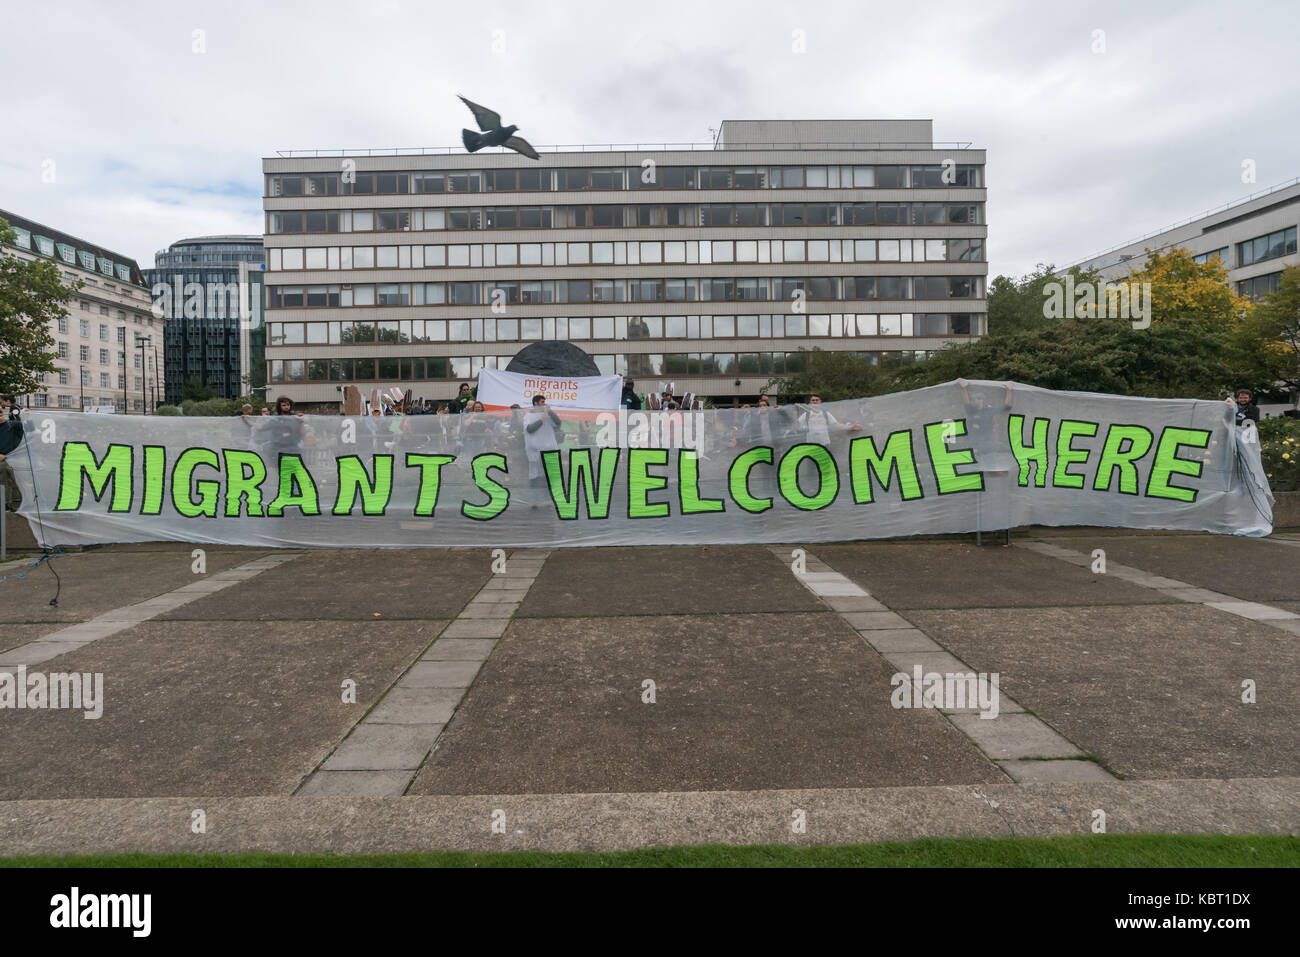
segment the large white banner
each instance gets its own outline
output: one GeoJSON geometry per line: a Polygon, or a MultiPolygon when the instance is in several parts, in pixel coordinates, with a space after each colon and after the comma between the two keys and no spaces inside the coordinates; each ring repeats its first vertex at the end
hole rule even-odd
{"type": "Polygon", "coordinates": [[[962,532],[1034,525],[1089,525],[1181,529],[1259,536],[1271,533],[1272,505],[1254,426],[1236,427],[1232,408],[1221,401],[1152,399],[1051,391],[1007,383],[971,382],[852,401],[770,408],[654,412],[602,411],[540,418],[555,440],[531,471],[529,438],[540,417],[525,408],[459,415],[208,418],[121,416],[29,409],[25,442],[7,456],[24,494],[21,512],[45,545],[161,540],[294,547],[536,546],[813,542],[962,532]]]}
{"type": "Polygon", "coordinates": [[[617,375],[586,377],[558,377],[484,369],[479,374],[477,399],[490,409],[508,409],[515,404],[527,409],[531,407],[534,395],[545,395],[548,404],[553,407],[586,410],[613,410],[619,408],[622,391],[622,377],[617,375]]]}

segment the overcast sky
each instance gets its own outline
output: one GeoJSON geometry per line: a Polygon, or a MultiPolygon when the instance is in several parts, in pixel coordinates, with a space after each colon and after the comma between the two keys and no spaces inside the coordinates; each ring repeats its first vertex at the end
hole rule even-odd
{"type": "Polygon", "coordinates": [[[983,0],[886,4],[604,0],[600,2],[443,3],[390,0],[92,2],[23,3],[5,0],[5,91],[0,96],[0,206],[152,265],[154,253],[178,239],[197,235],[262,232],[260,159],[281,149],[452,146],[471,121],[456,92],[494,108],[535,144],[707,142],[721,119],[932,118],[937,141],[967,141],[988,151],[990,274],[1023,274],[1039,262],[1066,264],[1300,175],[1300,76],[1295,69],[1300,5],[1291,0],[1240,5],[1222,2],[1048,4],[983,0]],[[1255,183],[1242,182],[1244,160],[1254,160],[1255,183]],[[795,31],[802,31],[807,52],[794,52],[795,31]],[[206,52],[194,52],[198,29],[206,52]]]}

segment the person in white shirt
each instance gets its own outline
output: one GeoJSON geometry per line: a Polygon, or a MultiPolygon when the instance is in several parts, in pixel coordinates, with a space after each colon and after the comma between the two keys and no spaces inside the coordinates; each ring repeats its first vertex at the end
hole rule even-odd
{"type": "Polygon", "coordinates": [[[561,427],[561,421],[554,411],[548,406],[544,395],[538,394],[533,397],[531,411],[524,417],[525,447],[529,465],[529,482],[537,483],[544,475],[541,459],[541,452],[559,450],[558,432],[561,427]]]}
{"type": "Polygon", "coordinates": [[[801,418],[806,434],[806,441],[829,446],[831,431],[861,431],[862,426],[854,423],[841,424],[829,413],[820,408],[822,401],[820,395],[814,394],[809,397],[809,407],[801,418]]]}

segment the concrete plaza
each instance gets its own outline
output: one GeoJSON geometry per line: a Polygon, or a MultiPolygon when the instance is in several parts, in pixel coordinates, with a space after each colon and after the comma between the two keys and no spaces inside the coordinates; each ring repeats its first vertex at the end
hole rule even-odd
{"type": "Polygon", "coordinates": [[[54,573],[13,561],[0,573],[0,670],[104,675],[103,716],[88,720],[80,710],[0,709],[0,855],[152,851],[586,850],[697,842],[828,844],[928,836],[1092,833],[1100,809],[1108,832],[1300,833],[1300,534],[1280,532],[1268,540],[1116,529],[1018,529],[1009,548],[969,537],[779,546],[588,548],[514,551],[496,571],[489,550],[291,551],[206,547],[206,570],[194,573],[190,544],[100,546],[57,558],[54,573]],[[973,704],[897,708],[894,690],[921,673],[998,675],[998,717],[982,718],[973,704]]]}

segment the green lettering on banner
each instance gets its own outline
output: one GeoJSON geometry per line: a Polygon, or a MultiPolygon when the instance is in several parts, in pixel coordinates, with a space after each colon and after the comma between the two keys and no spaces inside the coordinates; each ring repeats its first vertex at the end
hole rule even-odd
{"type": "Polygon", "coordinates": [[[160,515],[165,490],[166,450],[165,446],[144,446],[143,497],[140,515],[160,515]]]}
{"type": "Polygon", "coordinates": [[[1085,481],[1084,476],[1068,473],[1068,467],[1072,464],[1086,461],[1090,454],[1090,450],[1077,450],[1072,447],[1072,441],[1076,436],[1093,437],[1097,434],[1098,427],[1096,423],[1065,419],[1059,423],[1056,447],[1056,461],[1053,476],[1053,486],[1061,488],[1083,488],[1085,481]]]}
{"type": "Polygon", "coordinates": [[[278,465],[278,493],[274,501],[268,506],[267,515],[273,517],[282,517],[285,508],[298,507],[304,516],[316,516],[320,515],[316,485],[309,471],[298,455],[281,453],[278,465]]]}
{"type": "Polygon", "coordinates": [[[601,448],[598,461],[599,479],[594,473],[591,460],[591,450],[586,447],[570,450],[567,495],[562,470],[560,451],[545,451],[541,453],[550,492],[559,517],[564,520],[577,519],[581,490],[585,490],[586,517],[590,519],[607,519],[612,499],[612,486],[616,473],[620,451],[615,448],[601,448]]]}
{"type": "Polygon", "coordinates": [[[421,472],[419,495],[414,509],[414,515],[418,517],[429,517],[434,515],[440,491],[440,481],[441,469],[455,460],[455,456],[411,453],[406,453],[405,464],[407,468],[418,467],[421,472]]]}
{"type": "Polygon", "coordinates": [[[191,481],[194,468],[206,466],[220,471],[220,460],[216,452],[203,448],[185,449],[178,458],[172,474],[171,493],[173,508],[184,517],[216,517],[220,483],[214,480],[191,481]],[[196,489],[201,499],[197,503],[193,501],[192,494],[196,489]]]}
{"type": "Polygon", "coordinates": [[[974,464],[974,454],[972,449],[950,450],[944,441],[944,436],[959,436],[967,434],[964,419],[951,422],[932,423],[925,426],[926,439],[932,470],[940,495],[983,489],[983,473],[956,474],[955,466],[974,464]]]}
{"type": "Polygon", "coordinates": [[[802,510],[819,510],[831,504],[838,492],[838,474],[834,460],[829,451],[821,445],[807,443],[794,446],[783,456],[779,468],[779,482],[782,495],[790,504],[802,510]],[[817,493],[812,496],[805,495],[798,483],[798,466],[805,459],[812,459],[819,469],[819,484],[817,493]]]}
{"type": "Polygon", "coordinates": [[[1125,494],[1138,495],[1138,471],[1134,461],[1146,455],[1155,440],[1153,434],[1143,426],[1111,425],[1108,430],[1093,486],[1095,490],[1108,491],[1115,470],[1119,470],[1119,491],[1125,494]],[[1129,443],[1128,448],[1120,448],[1125,441],[1129,443]]]}
{"type": "Polygon", "coordinates": [[[732,498],[744,511],[757,514],[773,508],[772,498],[755,498],[749,493],[748,484],[749,473],[754,466],[761,463],[769,465],[773,464],[773,450],[768,447],[759,447],[748,450],[736,457],[729,469],[729,491],[732,498]]]}
{"type": "Polygon", "coordinates": [[[113,488],[109,512],[129,512],[132,504],[133,462],[133,446],[110,443],[102,461],[97,461],[89,445],[83,442],[68,442],[63,445],[60,469],[60,489],[56,510],[75,511],[80,507],[84,488],[83,481],[89,481],[94,499],[100,502],[111,480],[113,488]]]}
{"type": "Polygon", "coordinates": [[[1205,449],[1208,445],[1211,432],[1206,430],[1166,427],[1161,434],[1146,492],[1148,497],[1166,498],[1186,502],[1194,502],[1199,491],[1171,485],[1169,480],[1173,474],[1182,474],[1194,477],[1200,477],[1204,465],[1204,461],[1190,461],[1178,458],[1177,453],[1180,446],[1205,449]]]}
{"type": "Polygon", "coordinates": [[[508,474],[507,460],[505,456],[498,453],[483,453],[474,457],[471,464],[475,485],[490,496],[488,502],[483,505],[474,505],[466,501],[462,503],[462,514],[471,519],[482,521],[491,520],[505,510],[509,502],[509,491],[487,474],[492,468],[508,474]]]}
{"type": "Polygon", "coordinates": [[[1011,449],[1019,465],[1018,486],[1028,487],[1030,464],[1034,465],[1034,486],[1041,488],[1046,487],[1048,468],[1048,450],[1047,443],[1050,419],[1037,417],[1033,421],[1031,446],[1025,447],[1023,440],[1023,425],[1025,416],[1017,414],[1009,415],[1008,426],[1011,449]]]}
{"type": "Polygon", "coordinates": [[[652,465],[663,466],[668,465],[668,451],[664,449],[631,449],[629,456],[628,495],[628,518],[666,517],[669,513],[668,503],[648,503],[647,493],[667,488],[668,477],[648,475],[647,468],[652,465]]]}
{"type": "Polygon", "coordinates": [[[849,444],[850,472],[856,505],[873,502],[872,474],[883,491],[888,491],[895,473],[899,475],[902,500],[906,501],[923,497],[923,492],[916,468],[911,429],[905,429],[889,434],[883,452],[877,452],[873,437],[865,436],[853,439],[849,444]]]}
{"type": "Polygon", "coordinates": [[[699,482],[699,460],[697,452],[687,449],[679,449],[678,468],[679,496],[682,514],[712,513],[725,511],[725,502],[721,499],[708,499],[700,497],[699,482]]]}
{"type": "Polygon", "coordinates": [[[362,514],[368,516],[384,516],[392,491],[393,467],[394,456],[386,454],[372,456],[376,475],[372,483],[369,473],[361,459],[356,455],[337,457],[338,493],[336,503],[332,511],[334,515],[350,515],[355,505],[356,497],[359,492],[362,500],[362,514]]]}
{"type": "Polygon", "coordinates": [[[265,517],[261,486],[267,476],[266,464],[257,453],[249,451],[225,449],[223,453],[226,476],[225,517],[240,517],[245,505],[249,517],[265,517]]]}

